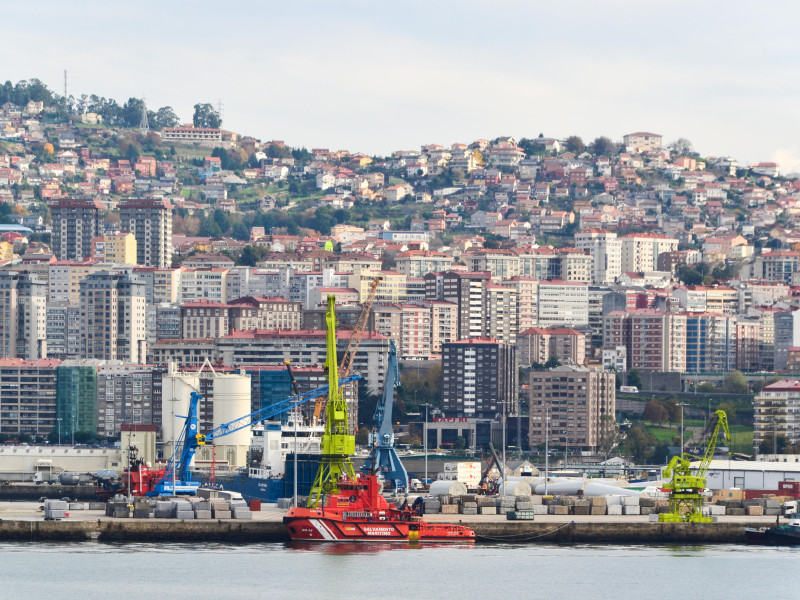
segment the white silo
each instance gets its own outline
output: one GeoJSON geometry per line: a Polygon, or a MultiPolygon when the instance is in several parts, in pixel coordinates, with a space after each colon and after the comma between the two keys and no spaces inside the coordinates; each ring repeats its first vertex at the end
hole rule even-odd
{"type": "MultiPolygon", "coordinates": [[[[251,403],[251,376],[240,372],[235,374],[215,374],[213,382],[213,425],[214,429],[224,424],[248,415],[252,412],[251,403]]],[[[250,446],[252,435],[251,427],[245,427],[233,433],[218,438],[214,441],[216,460],[221,461],[227,461],[231,467],[247,467],[247,452],[250,446]]]]}
{"type": "Polygon", "coordinates": [[[163,456],[166,461],[173,455],[174,442],[180,438],[189,408],[191,392],[200,390],[200,382],[198,374],[178,372],[175,363],[170,363],[168,373],[162,377],[162,401],[161,438],[163,445],[163,456]]]}

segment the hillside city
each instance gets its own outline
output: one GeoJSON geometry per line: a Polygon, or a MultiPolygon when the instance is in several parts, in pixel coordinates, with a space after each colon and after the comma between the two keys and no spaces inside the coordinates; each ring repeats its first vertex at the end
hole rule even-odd
{"type": "MultiPolygon", "coordinates": [[[[421,445],[419,422],[430,421],[429,444],[441,448],[478,449],[505,427],[508,441],[522,451],[542,449],[545,442],[568,453],[614,454],[623,434],[625,455],[639,462],[663,460],[672,441],[639,424],[674,425],[684,417],[700,423],[723,403],[743,434],[740,452],[770,454],[800,449],[799,384],[800,316],[800,177],[786,177],[774,161],[745,165],[728,156],[702,156],[689,141],[642,130],[584,141],[581,137],[507,136],[399,149],[386,157],[332,148],[301,148],[224,129],[220,111],[211,104],[196,104],[190,123],[183,123],[169,106],[153,111],[135,97],[122,104],[98,96],[63,97],[33,80],[0,86],[0,412],[1,440],[24,442],[117,440],[124,426],[162,423],[162,378],[171,362],[187,368],[251,374],[253,411],[293,395],[284,362],[290,360],[301,391],[325,384],[325,298],[335,296],[341,350],[374,289],[374,304],[352,368],[366,379],[351,399],[362,444],[383,385],[390,340],[398,345],[402,385],[394,409],[408,445],[421,445]]],[[[205,389],[200,420],[211,423],[210,387],[205,389]]]]}

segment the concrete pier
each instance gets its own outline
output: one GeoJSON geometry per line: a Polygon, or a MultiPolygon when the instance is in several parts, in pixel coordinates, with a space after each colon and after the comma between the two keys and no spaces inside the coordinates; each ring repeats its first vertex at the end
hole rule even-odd
{"type": "MultiPolygon", "coordinates": [[[[37,503],[0,503],[0,541],[36,542],[41,541],[151,542],[170,543],[200,542],[207,543],[280,543],[289,541],[281,519],[285,511],[272,508],[253,513],[253,520],[243,521],[229,520],[115,519],[105,516],[103,512],[87,510],[71,511],[69,517],[60,521],[45,521],[37,503]]],[[[479,543],[637,544],[745,544],[744,528],[775,525],[775,517],[721,517],[718,522],[705,524],[679,523],[654,523],[641,516],[537,516],[536,521],[507,521],[501,516],[481,516],[459,519],[454,515],[433,515],[425,518],[430,521],[461,523],[474,529],[479,543]]]]}

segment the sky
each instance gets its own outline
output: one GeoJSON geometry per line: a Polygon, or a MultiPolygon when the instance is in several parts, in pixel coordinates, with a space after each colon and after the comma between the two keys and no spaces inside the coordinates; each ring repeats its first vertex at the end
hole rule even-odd
{"type": "Polygon", "coordinates": [[[580,135],[586,143],[602,134],[619,141],[626,132],[647,131],[663,135],[666,143],[686,137],[703,156],[734,156],[742,164],[777,161],[785,172],[800,171],[800,36],[796,34],[800,3],[793,2],[590,0],[543,2],[539,0],[437,0],[394,2],[357,0],[273,2],[182,0],[115,3],[84,0],[77,4],[44,0],[34,4],[19,2],[0,7],[0,80],[38,79],[63,94],[63,72],[67,69],[69,95],[96,94],[124,102],[131,97],[145,97],[150,110],[171,105],[183,122],[190,122],[196,102],[222,103],[224,128],[265,141],[276,139],[296,147],[342,149],[382,156],[432,143],[444,145],[509,135],[519,137],[580,135]]]}

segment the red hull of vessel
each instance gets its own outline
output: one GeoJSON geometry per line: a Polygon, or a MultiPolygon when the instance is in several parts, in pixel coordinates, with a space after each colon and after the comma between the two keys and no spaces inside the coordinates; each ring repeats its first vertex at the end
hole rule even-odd
{"type": "Polygon", "coordinates": [[[424,521],[413,511],[407,508],[400,509],[386,501],[380,493],[380,485],[374,475],[360,475],[354,480],[340,480],[338,492],[327,497],[323,506],[316,508],[294,507],[289,510],[283,520],[292,540],[301,541],[340,542],[344,541],[433,542],[475,542],[475,533],[469,528],[461,525],[430,523],[424,521]]]}

